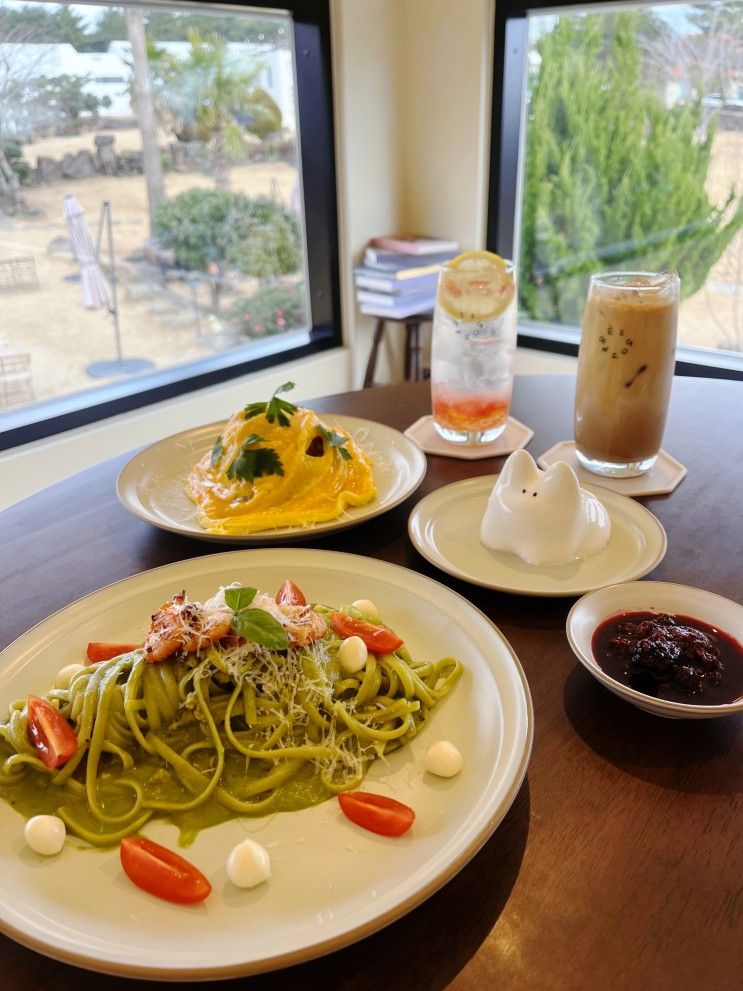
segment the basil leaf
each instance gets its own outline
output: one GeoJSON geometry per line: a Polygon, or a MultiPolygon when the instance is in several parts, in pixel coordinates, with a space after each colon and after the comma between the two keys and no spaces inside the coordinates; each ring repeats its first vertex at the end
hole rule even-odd
{"type": "Polygon", "coordinates": [[[225,590],[225,601],[227,605],[236,612],[244,609],[252,603],[257,592],[257,588],[245,587],[233,587],[225,590]]]}
{"type": "Polygon", "coordinates": [[[276,650],[285,650],[288,646],[288,636],[281,623],[268,613],[261,609],[248,608],[239,612],[233,617],[232,624],[233,630],[246,640],[276,650]]]}

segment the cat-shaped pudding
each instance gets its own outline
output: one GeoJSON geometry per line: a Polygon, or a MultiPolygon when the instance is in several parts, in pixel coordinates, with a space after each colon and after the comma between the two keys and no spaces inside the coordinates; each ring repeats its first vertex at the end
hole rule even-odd
{"type": "Polygon", "coordinates": [[[516,450],[507,460],[490,497],[481,525],[480,538],[483,545],[489,549],[514,553],[531,565],[542,566],[558,565],[591,556],[601,551],[607,546],[611,533],[611,523],[608,513],[599,499],[580,487],[576,474],[566,462],[557,462],[545,471],[539,469],[530,454],[523,450],[516,450]]]}

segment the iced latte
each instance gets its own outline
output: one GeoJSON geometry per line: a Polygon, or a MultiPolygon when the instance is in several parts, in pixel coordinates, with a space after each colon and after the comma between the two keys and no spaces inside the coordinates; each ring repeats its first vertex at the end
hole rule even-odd
{"type": "Polygon", "coordinates": [[[674,368],[677,325],[679,279],[676,273],[608,273],[591,277],[582,329],[577,376],[575,414],[575,441],[579,462],[590,470],[604,475],[629,476],[647,471],[654,463],[661,446],[670,396],[674,368]]]}

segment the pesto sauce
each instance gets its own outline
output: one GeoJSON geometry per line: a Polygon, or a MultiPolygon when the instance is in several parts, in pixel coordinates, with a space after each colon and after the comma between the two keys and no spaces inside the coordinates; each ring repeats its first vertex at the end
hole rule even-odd
{"type": "MultiPolygon", "coordinates": [[[[119,762],[111,759],[108,769],[101,772],[98,779],[98,796],[105,813],[112,816],[123,815],[131,808],[133,791],[115,784],[123,779],[135,780],[144,786],[149,800],[185,803],[193,797],[163,761],[138,749],[134,768],[122,775],[119,762]]],[[[26,818],[40,814],[56,814],[63,807],[70,812],[81,825],[92,833],[102,835],[112,828],[100,823],[90,811],[85,794],[75,795],[68,789],[55,786],[51,776],[29,767],[15,784],[0,786],[0,797],[26,818]]],[[[321,803],[334,795],[323,784],[314,765],[307,762],[302,764],[296,774],[275,789],[270,808],[262,808],[258,815],[295,811],[321,803]]],[[[201,830],[240,816],[220,805],[213,797],[202,805],[189,811],[172,813],[158,812],[153,817],[169,820],[180,830],[179,845],[189,847],[201,830]]],[[[240,799],[241,789],[265,772],[265,762],[251,761],[246,772],[244,756],[228,751],[221,783],[240,799]]],[[[193,764],[207,775],[213,760],[213,753],[204,759],[205,752],[193,754],[193,764]]],[[[0,763],[14,751],[6,745],[0,744],[0,763]]]]}

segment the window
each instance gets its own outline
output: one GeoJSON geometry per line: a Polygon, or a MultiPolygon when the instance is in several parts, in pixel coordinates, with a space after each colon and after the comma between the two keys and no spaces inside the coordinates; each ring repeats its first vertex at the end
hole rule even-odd
{"type": "Polygon", "coordinates": [[[697,3],[594,3],[564,8],[555,3],[521,3],[510,1],[496,5],[496,66],[502,52],[503,73],[495,72],[488,243],[495,249],[519,261],[521,342],[576,353],[588,274],[604,270],[679,270],[683,299],[679,316],[679,355],[682,371],[701,364],[704,374],[743,375],[743,0],[697,3]]]}
{"type": "Polygon", "coordinates": [[[122,5],[0,0],[0,356],[0,449],[339,344],[336,206],[327,0],[292,0],[283,11],[259,2],[250,7],[172,2],[122,5]]]}

